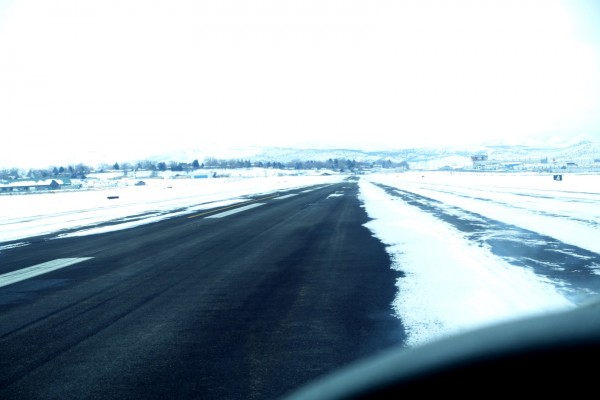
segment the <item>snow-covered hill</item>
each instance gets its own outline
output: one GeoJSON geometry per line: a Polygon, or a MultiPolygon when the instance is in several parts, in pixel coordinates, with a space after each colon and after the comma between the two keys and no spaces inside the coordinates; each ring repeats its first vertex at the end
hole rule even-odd
{"type": "MultiPolygon", "coordinates": [[[[475,155],[486,155],[489,160],[520,164],[545,163],[550,166],[559,166],[567,164],[590,167],[600,170],[600,141],[584,141],[574,144],[561,146],[489,145],[395,149],[375,151],[369,151],[357,149],[329,149],[246,146],[220,146],[208,144],[199,148],[182,145],[180,149],[143,155],[132,152],[130,156],[114,158],[118,154],[122,155],[127,152],[122,148],[114,154],[77,154],[78,163],[94,168],[107,165],[112,166],[115,162],[136,165],[144,161],[149,161],[155,164],[160,162],[171,163],[192,163],[195,159],[202,163],[207,159],[228,160],[240,160],[254,162],[273,162],[286,163],[301,161],[353,160],[357,162],[380,163],[387,161],[398,163],[407,162],[410,169],[418,170],[459,169],[468,169],[473,167],[471,157],[475,155]]],[[[13,167],[28,169],[34,167],[30,165],[18,165],[13,167]]],[[[72,163],[63,166],[76,165],[72,163]]]]}
{"type": "Polygon", "coordinates": [[[148,158],[151,161],[165,161],[188,162],[195,160],[201,161],[208,158],[225,159],[241,159],[253,162],[280,162],[285,163],[299,160],[306,161],[324,161],[330,159],[346,159],[364,162],[376,162],[386,160],[397,162],[407,161],[412,169],[437,169],[448,168],[453,169],[468,168],[472,166],[471,155],[487,155],[490,160],[509,161],[528,163],[535,163],[545,159],[549,163],[575,163],[579,165],[587,165],[600,164],[600,142],[585,141],[564,147],[518,146],[497,145],[464,147],[443,147],[419,148],[379,151],[365,151],[353,149],[308,149],[254,146],[241,148],[221,147],[209,147],[202,149],[186,149],[179,151],[154,155],[148,158]]]}

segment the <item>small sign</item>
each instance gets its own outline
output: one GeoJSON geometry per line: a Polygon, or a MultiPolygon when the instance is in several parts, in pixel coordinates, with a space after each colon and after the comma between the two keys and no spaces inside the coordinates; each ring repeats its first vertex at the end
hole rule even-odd
{"type": "Polygon", "coordinates": [[[562,175],[558,174],[559,175],[554,175],[553,177],[554,181],[562,181],[562,175]]]}

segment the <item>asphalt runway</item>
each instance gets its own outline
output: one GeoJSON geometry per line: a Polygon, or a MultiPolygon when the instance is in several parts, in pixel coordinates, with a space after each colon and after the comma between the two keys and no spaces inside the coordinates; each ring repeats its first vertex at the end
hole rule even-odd
{"type": "Polygon", "coordinates": [[[391,305],[399,272],[392,270],[384,246],[363,225],[369,219],[357,198],[357,182],[346,182],[250,198],[237,206],[205,211],[120,231],[96,235],[50,240],[46,237],[31,238],[30,245],[0,252],[0,275],[40,265],[57,269],[0,287],[0,399],[121,399],[128,398],[151,399],[266,399],[277,398],[307,382],[358,359],[403,343],[404,333],[401,321],[392,315],[391,305]],[[74,263],[58,269],[55,259],[74,263]]]}

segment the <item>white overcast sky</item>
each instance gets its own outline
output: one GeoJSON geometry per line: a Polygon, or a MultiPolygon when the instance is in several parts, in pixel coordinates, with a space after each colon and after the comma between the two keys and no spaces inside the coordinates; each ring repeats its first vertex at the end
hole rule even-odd
{"type": "Polygon", "coordinates": [[[237,145],[356,148],[368,150],[483,143],[561,143],[584,139],[600,140],[600,3],[593,0],[555,1],[551,0],[443,1],[361,0],[261,1],[206,0],[126,0],[104,1],[60,0],[0,0],[0,167],[37,163],[44,165],[86,161],[85,157],[111,157],[106,162],[129,160],[177,148],[201,148],[215,144],[237,145]]]}

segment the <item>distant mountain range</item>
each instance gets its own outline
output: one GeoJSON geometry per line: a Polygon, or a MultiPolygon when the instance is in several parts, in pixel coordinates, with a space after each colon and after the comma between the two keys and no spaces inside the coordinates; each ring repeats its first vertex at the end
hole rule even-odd
{"type": "Polygon", "coordinates": [[[201,162],[208,158],[212,158],[229,160],[234,159],[248,160],[252,162],[281,162],[285,163],[298,160],[305,161],[322,161],[330,159],[346,159],[358,161],[376,162],[387,160],[394,162],[407,161],[411,169],[437,169],[445,167],[449,167],[453,169],[472,166],[471,155],[487,155],[490,160],[530,162],[534,163],[545,159],[549,162],[565,163],[570,162],[588,165],[600,162],[600,142],[584,141],[564,147],[517,146],[499,145],[464,147],[443,147],[417,148],[382,151],[366,151],[351,149],[309,149],[265,147],[188,149],[153,155],[148,160],[157,162],[162,161],[191,162],[196,159],[201,162]]]}
{"type": "MultiPolygon", "coordinates": [[[[264,147],[260,146],[236,147],[208,145],[202,148],[184,148],[157,154],[131,155],[130,158],[121,156],[126,152],[121,149],[119,158],[113,154],[75,152],[71,158],[78,161],[42,164],[41,160],[36,163],[41,167],[74,165],[80,163],[95,168],[107,162],[129,163],[135,165],[142,161],[160,162],[191,163],[196,159],[201,163],[210,158],[220,160],[238,160],[254,162],[275,162],[288,163],[298,161],[326,161],[330,159],[350,160],[376,163],[389,160],[394,163],[407,162],[410,169],[452,169],[469,168],[473,166],[471,157],[475,155],[485,155],[491,160],[525,163],[538,163],[542,160],[546,160],[548,164],[572,164],[600,167],[600,141],[582,141],[574,144],[558,146],[501,145],[496,144],[488,145],[441,147],[427,147],[373,151],[353,149],[331,149],[264,147]]],[[[34,165],[20,165],[25,169],[34,168],[34,165]]]]}

